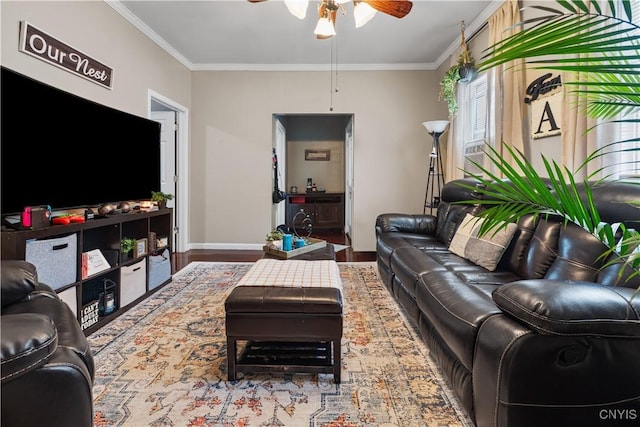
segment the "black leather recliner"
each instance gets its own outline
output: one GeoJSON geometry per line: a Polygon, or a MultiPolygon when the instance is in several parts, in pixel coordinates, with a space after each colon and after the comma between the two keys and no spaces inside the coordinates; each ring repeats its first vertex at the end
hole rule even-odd
{"type": "Polygon", "coordinates": [[[94,366],[93,355],[79,323],[71,310],[48,285],[39,283],[35,266],[25,261],[2,261],[1,268],[1,398],[1,413],[0,424],[4,427],[44,426],[51,427],[91,427],[93,423],[93,400],[92,389],[94,377],[94,366]]]}
{"type": "MultiPolygon", "coordinates": [[[[444,186],[436,215],[389,213],[379,215],[376,220],[377,264],[383,282],[402,307],[431,351],[467,413],[478,427],[627,426],[636,425],[640,419],[640,294],[634,295],[640,284],[639,275],[626,282],[632,271],[623,270],[620,264],[604,268],[607,259],[599,257],[607,250],[598,239],[585,230],[571,223],[565,225],[559,217],[522,218],[496,269],[490,271],[450,251],[449,246],[465,215],[483,209],[478,205],[456,203],[480,197],[477,193],[459,185],[462,181],[451,181],[444,186]]],[[[640,200],[640,185],[616,183],[600,186],[594,190],[594,200],[604,222],[623,222],[629,227],[640,229],[640,208],[627,202],[640,200]]],[[[473,180],[464,180],[465,184],[474,186],[473,180]]]]}

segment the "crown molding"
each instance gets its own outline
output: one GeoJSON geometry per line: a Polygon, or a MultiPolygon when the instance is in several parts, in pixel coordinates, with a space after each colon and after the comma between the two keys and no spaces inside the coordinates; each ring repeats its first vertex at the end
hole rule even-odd
{"type": "MultiPolygon", "coordinates": [[[[102,0],[111,7],[132,25],[139,30],[165,51],[191,71],[330,71],[336,68],[343,71],[429,71],[436,70],[449,58],[454,54],[459,47],[460,43],[459,37],[440,55],[435,63],[374,64],[291,64],[196,64],[192,63],[137,17],[118,0],[102,0]]],[[[481,14],[477,19],[467,26],[467,30],[472,34],[479,30],[487,21],[490,16],[503,4],[503,0],[494,0],[481,14]]]]}

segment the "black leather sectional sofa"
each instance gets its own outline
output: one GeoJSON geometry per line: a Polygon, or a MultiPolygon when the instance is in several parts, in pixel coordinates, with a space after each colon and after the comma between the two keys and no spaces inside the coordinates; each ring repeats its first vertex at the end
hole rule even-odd
{"type": "MultiPolygon", "coordinates": [[[[473,180],[450,181],[444,186],[436,215],[381,214],[376,219],[377,263],[383,282],[402,307],[431,351],[467,413],[478,427],[627,426],[640,424],[640,295],[632,298],[640,283],[640,276],[627,280],[630,272],[619,265],[602,268],[606,261],[600,257],[606,248],[584,229],[555,217],[542,218],[522,217],[494,270],[479,266],[467,252],[451,251],[450,246],[461,224],[483,207],[455,202],[480,197],[474,190],[463,188],[460,183],[475,185],[473,180]]],[[[594,197],[604,222],[625,222],[630,227],[640,229],[640,209],[626,202],[640,199],[640,186],[616,183],[594,189],[594,197]]],[[[481,251],[480,260],[488,253],[481,251]]]]}
{"type": "Polygon", "coordinates": [[[2,306],[1,325],[1,413],[0,424],[4,427],[44,426],[51,427],[91,427],[93,423],[93,412],[92,389],[94,377],[94,361],[90,348],[79,323],[68,305],[48,286],[38,282],[36,268],[28,262],[13,260],[1,262],[1,302],[2,306]]]}

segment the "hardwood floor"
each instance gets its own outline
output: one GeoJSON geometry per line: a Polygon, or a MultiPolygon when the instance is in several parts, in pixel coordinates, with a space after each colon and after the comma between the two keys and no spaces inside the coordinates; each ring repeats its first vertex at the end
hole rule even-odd
{"type": "MultiPolygon", "coordinates": [[[[186,252],[173,254],[173,259],[174,273],[180,270],[193,261],[241,262],[254,262],[262,257],[265,253],[261,250],[257,251],[247,250],[208,250],[190,250],[186,252]]],[[[336,253],[336,262],[364,262],[376,260],[375,252],[354,252],[350,246],[351,242],[345,234],[333,233],[335,234],[323,234],[313,235],[314,238],[319,238],[331,243],[349,246],[348,248],[336,253]]]]}

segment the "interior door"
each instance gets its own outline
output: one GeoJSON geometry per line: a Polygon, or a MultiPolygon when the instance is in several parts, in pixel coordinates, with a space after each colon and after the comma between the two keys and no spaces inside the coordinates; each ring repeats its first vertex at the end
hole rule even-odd
{"type": "MultiPolygon", "coordinates": [[[[161,186],[160,191],[174,195],[174,199],[167,202],[167,207],[175,207],[178,199],[177,188],[175,179],[176,175],[176,115],[175,111],[152,111],[151,118],[161,124],[161,133],[160,137],[161,151],[161,186]]],[[[173,223],[173,230],[177,229],[176,225],[178,221],[179,212],[174,208],[173,223]]],[[[172,233],[173,242],[171,246],[174,250],[177,246],[175,241],[176,233],[172,233]]]]}
{"type": "Polygon", "coordinates": [[[352,232],[353,195],[353,180],[354,182],[353,165],[353,116],[351,116],[348,121],[345,130],[345,228],[345,232],[351,240],[353,239],[352,232]]]}
{"type": "MultiPolygon", "coordinates": [[[[278,171],[279,175],[278,177],[280,189],[286,192],[286,145],[286,129],[280,120],[276,118],[275,121],[275,133],[274,137],[276,153],[278,160],[278,171]]],[[[272,228],[276,228],[278,225],[285,224],[286,201],[283,201],[274,205],[272,221],[272,228]]]]}

